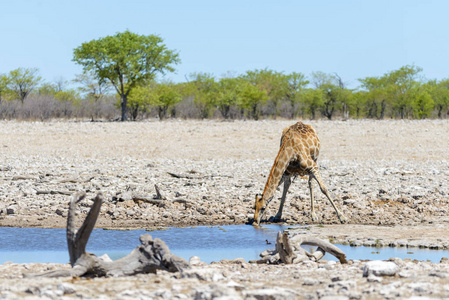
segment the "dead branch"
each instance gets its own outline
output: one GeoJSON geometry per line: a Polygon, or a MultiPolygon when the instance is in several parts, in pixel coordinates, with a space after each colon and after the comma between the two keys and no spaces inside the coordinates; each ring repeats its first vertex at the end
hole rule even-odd
{"type": "Polygon", "coordinates": [[[232,178],[232,176],[226,175],[222,175],[216,174],[201,176],[195,176],[189,175],[179,174],[168,172],[167,173],[173,177],[177,178],[192,179],[201,179],[219,177],[223,177],[232,178]]]}
{"type": "Polygon", "coordinates": [[[201,179],[205,177],[203,176],[199,176],[185,175],[177,174],[169,172],[166,172],[173,177],[177,178],[194,179],[201,179]]]}
{"type": "Polygon", "coordinates": [[[155,205],[162,207],[165,207],[167,204],[172,203],[181,203],[185,205],[186,207],[191,205],[188,200],[182,199],[169,199],[166,197],[162,195],[158,186],[156,184],[154,185],[156,192],[156,197],[151,197],[139,195],[135,193],[132,193],[132,197],[133,201],[141,201],[155,205]]]}
{"type": "Polygon", "coordinates": [[[325,254],[325,252],[329,253],[336,257],[343,264],[347,262],[345,253],[333,244],[312,236],[296,236],[290,239],[287,232],[282,233],[278,232],[276,243],[276,249],[273,251],[265,251],[260,254],[261,259],[250,262],[261,264],[281,264],[279,263],[292,264],[308,260],[315,261],[320,260],[325,254]],[[301,247],[301,245],[310,245],[319,247],[311,254],[301,247]]]}
{"type": "Polygon", "coordinates": [[[48,190],[50,191],[42,190],[36,190],[36,194],[38,195],[43,194],[55,194],[68,195],[72,195],[72,192],[68,191],[58,190],[48,190]]]}
{"type": "Polygon", "coordinates": [[[167,200],[158,199],[150,197],[143,196],[135,194],[133,194],[132,197],[133,201],[141,201],[159,206],[163,207],[167,204],[167,200]]]}
{"type": "Polygon", "coordinates": [[[19,176],[13,176],[12,179],[13,181],[20,180],[38,180],[39,178],[35,176],[21,175],[17,175],[19,176]]]}
{"type": "Polygon", "coordinates": [[[33,277],[92,276],[121,276],[132,275],[142,273],[156,273],[157,270],[165,270],[171,272],[176,272],[190,268],[189,263],[183,259],[172,254],[165,243],[159,239],[154,239],[148,234],[140,235],[140,241],[141,245],[137,246],[130,254],[116,261],[110,261],[91,253],[85,251],[86,246],[99,214],[103,198],[101,192],[96,196],[93,204],[81,227],[77,231],[75,227],[75,218],[76,204],[85,199],[85,193],[76,193],[72,198],[70,202],[67,220],[67,236],[68,248],[72,269],[52,271],[40,274],[24,274],[24,276],[33,277]]]}
{"type": "Polygon", "coordinates": [[[156,192],[156,199],[165,200],[166,200],[166,198],[162,196],[159,189],[157,185],[156,184],[154,185],[156,192]]]}

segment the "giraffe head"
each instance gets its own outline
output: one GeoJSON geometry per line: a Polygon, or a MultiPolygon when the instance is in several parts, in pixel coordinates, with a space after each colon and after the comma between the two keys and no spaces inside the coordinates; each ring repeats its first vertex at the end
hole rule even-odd
{"type": "Polygon", "coordinates": [[[255,201],[255,207],[254,220],[253,224],[258,225],[260,224],[260,221],[264,213],[266,208],[265,201],[263,200],[263,196],[256,194],[255,201]]]}

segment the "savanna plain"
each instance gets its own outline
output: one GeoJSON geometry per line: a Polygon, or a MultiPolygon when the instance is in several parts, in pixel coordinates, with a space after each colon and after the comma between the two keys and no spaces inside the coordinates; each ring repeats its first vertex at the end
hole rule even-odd
{"type": "MultiPolygon", "coordinates": [[[[89,200],[101,191],[105,198],[96,227],[118,229],[234,224],[244,224],[252,219],[255,193],[261,193],[278,150],[282,130],[297,121],[289,120],[242,121],[223,121],[167,120],[169,121],[116,122],[59,121],[41,122],[0,121],[0,226],[62,228],[66,226],[68,204],[71,194],[84,190],[89,200]]],[[[284,209],[283,223],[309,225],[290,234],[309,234],[339,244],[449,249],[449,243],[449,122],[445,120],[350,120],[346,121],[302,120],[315,128],[321,141],[321,151],[318,161],[323,179],[340,210],[348,220],[348,224],[340,224],[331,206],[315,184],[317,222],[311,221],[309,193],[306,178],[296,178],[290,188],[284,209]]],[[[239,259],[208,264],[195,261],[194,270],[184,274],[163,271],[153,274],[114,278],[23,278],[24,273],[69,268],[68,264],[24,264],[6,263],[0,266],[0,298],[42,298],[191,299],[370,299],[423,297],[434,298],[449,298],[449,263],[444,259],[438,263],[391,258],[398,270],[391,276],[363,276],[367,261],[351,260],[346,265],[331,260],[290,265],[255,265],[239,259]]],[[[281,189],[267,208],[265,222],[277,213],[281,189]]],[[[79,215],[84,217],[90,207],[81,205],[79,215]]]]}

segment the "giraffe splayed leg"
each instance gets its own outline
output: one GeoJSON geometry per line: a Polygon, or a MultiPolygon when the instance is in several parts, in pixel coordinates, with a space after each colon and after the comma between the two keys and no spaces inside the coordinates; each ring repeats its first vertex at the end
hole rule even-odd
{"type": "Polygon", "coordinates": [[[328,199],[332,205],[341,223],[347,222],[344,215],[338,210],[321,178],[316,161],[318,157],[320,148],[320,142],[315,131],[310,125],[305,125],[301,121],[283,130],[280,149],[272,167],[263,192],[262,196],[256,195],[254,221],[255,226],[259,224],[268,204],[272,199],[275,193],[276,188],[284,181],[284,188],[279,209],[274,220],[280,220],[282,216],[282,211],[291,182],[291,176],[309,176],[309,187],[311,199],[311,212],[312,220],[316,222],[317,218],[314,209],[314,197],[312,179],[316,180],[322,192],[328,199]]]}

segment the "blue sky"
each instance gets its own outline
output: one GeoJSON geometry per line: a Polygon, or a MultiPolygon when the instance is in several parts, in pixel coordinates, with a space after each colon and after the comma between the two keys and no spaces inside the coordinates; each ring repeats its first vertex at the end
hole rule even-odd
{"type": "Polygon", "coordinates": [[[338,74],[349,86],[357,87],[357,79],[368,76],[379,76],[408,64],[422,67],[424,76],[429,79],[449,78],[449,1],[383,0],[349,1],[343,0],[301,1],[266,1],[260,0],[192,1],[81,0],[77,1],[59,0],[0,0],[0,73],[6,73],[18,67],[38,68],[41,75],[48,83],[60,79],[71,80],[83,70],[72,61],[73,49],[88,41],[126,30],[145,35],[154,34],[161,35],[169,49],[179,50],[181,61],[175,74],[170,74],[166,77],[176,82],[185,81],[185,76],[194,72],[207,72],[219,77],[227,72],[241,74],[248,70],[267,68],[288,73],[295,71],[307,75],[315,71],[338,74]]]}

